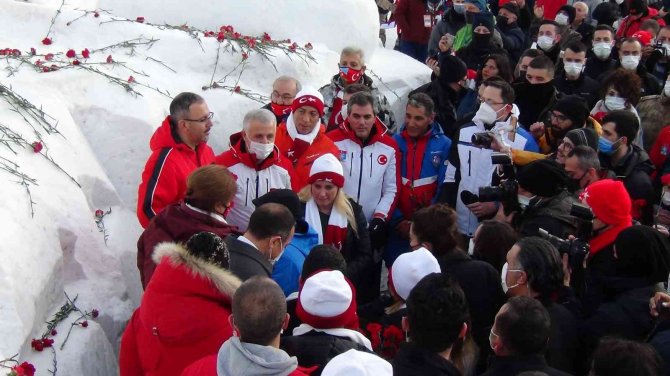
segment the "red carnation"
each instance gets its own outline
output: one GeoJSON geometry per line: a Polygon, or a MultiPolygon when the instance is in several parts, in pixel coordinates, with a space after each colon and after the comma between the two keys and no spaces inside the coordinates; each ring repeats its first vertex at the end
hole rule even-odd
{"type": "Polygon", "coordinates": [[[12,55],[16,56],[20,56],[21,54],[20,50],[16,49],[13,49],[11,52],[12,55]]]}
{"type": "Polygon", "coordinates": [[[90,56],[90,52],[86,47],[81,53],[81,54],[83,58],[88,59],[90,56]]]}
{"type": "Polygon", "coordinates": [[[52,329],[51,334],[52,336],[56,336],[57,334],[57,333],[56,329],[52,329]]]}
{"type": "Polygon", "coordinates": [[[140,23],[144,23],[145,19],[143,16],[138,16],[136,19],[136,21],[140,23]]]}
{"type": "Polygon", "coordinates": [[[36,49],[31,47],[30,50],[31,55],[36,55],[36,49]]]}
{"type": "MultiPolygon", "coordinates": [[[[91,312],[91,317],[93,318],[97,318],[99,315],[99,311],[97,309],[93,309],[91,312]]],[[[101,212],[102,212],[102,210],[98,210],[101,212]]],[[[97,216],[97,212],[96,210],[96,214],[97,216]]]]}
{"type": "Polygon", "coordinates": [[[79,60],[76,60],[76,59],[71,63],[76,66],[80,65],[80,64],[79,60]]]}
{"type": "Polygon", "coordinates": [[[73,49],[69,49],[66,53],[66,56],[69,58],[74,58],[76,57],[76,53],[73,49]]]}
{"type": "Polygon", "coordinates": [[[106,62],[110,64],[114,62],[113,57],[112,59],[112,55],[108,55],[107,59],[106,57],[106,62]]]}
{"type": "Polygon", "coordinates": [[[235,39],[239,39],[241,35],[240,33],[236,32],[233,33],[233,38],[235,39]]]}
{"type": "Polygon", "coordinates": [[[104,213],[101,209],[97,209],[95,212],[95,216],[97,217],[101,217],[105,214],[104,213]]]}
{"type": "Polygon", "coordinates": [[[100,15],[97,11],[95,12],[94,13],[94,17],[96,17],[96,18],[100,16],[100,15]]]}
{"type": "Polygon", "coordinates": [[[48,347],[52,347],[54,340],[49,338],[43,338],[42,341],[42,343],[45,348],[48,347]]]}
{"type": "Polygon", "coordinates": [[[49,61],[53,59],[54,55],[55,54],[49,53],[45,55],[45,60],[49,61]]]}
{"type": "Polygon", "coordinates": [[[48,67],[43,67],[42,69],[42,73],[43,72],[45,73],[50,71],[50,68],[48,67]]]}
{"type": "Polygon", "coordinates": [[[135,81],[135,80],[133,76],[129,76],[128,81],[130,83],[136,82],[135,81]]]}
{"type": "Polygon", "coordinates": [[[242,58],[243,60],[247,60],[248,58],[248,54],[244,52],[242,54],[242,58]]]}
{"type": "Polygon", "coordinates": [[[43,150],[43,145],[40,141],[36,141],[31,144],[34,152],[37,153],[41,152],[42,148],[43,150]]]}
{"type": "Polygon", "coordinates": [[[35,61],[35,65],[39,67],[40,66],[42,65],[42,61],[38,59],[39,60],[35,61]]]}
{"type": "Polygon", "coordinates": [[[256,41],[252,39],[249,39],[248,42],[250,48],[255,48],[256,41]]]}
{"type": "Polygon", "coordinates": [[[271,37],[270,36],[266,31],[263,35],[263,40],[266,41],[271,41],[271,37]]]}
{"type": "Polygon", "coordinates": [[[238,93],[241,92],[241,88],[240,86],[237,86],[234,88],[234,92],[238,93]]]}
{"type": "Polygon", "coordinates": [[[313,48],[312,44],[310,43],[308,43],[305,45],[305,49],[310,50],[314,49],[313,48]]]}
{"type": "Polygon", "coordinates": [[[88,321],[84,320],[86,321],[81,322],[81,324],[80,324],[83,328],[87,328],[88,326],[88,321]]]}
{"type": "Polygon", "coordinates": [[[31,343],[31,347],[36,351],[43,351],[44,347],[41,340],[36,339],[32,339],[31,343]]]}
{"type": "Polygon", "coordinates": [[[52,39],[48,38],[49,37],[45,37],[42,41],[42,44],[47,45],[51,45],[52,43],[52,39]]]}
{"type": "MultiPolygon", "coordinates": [[[[11,369],[16,376],[34,376],[36,370],[34,366],[31,364],[27,362],[20,363],[22,364],[16,366],[11,369]]],[[[9,374],[12,375],[12,373],[9,374]]]]}
{"type": "Polygon", "coordinates": [[[217,39],[220,43],[221,42],[225,39],[225,35],[224,32],[219,32],[217,35],[217,39]]]}
{"type": "Polygon", "coordinates": [[[294,52],[296,51],[297,47],[296,43],[294,43],[289,46],[289,50],[293,51],[294,52]]]}

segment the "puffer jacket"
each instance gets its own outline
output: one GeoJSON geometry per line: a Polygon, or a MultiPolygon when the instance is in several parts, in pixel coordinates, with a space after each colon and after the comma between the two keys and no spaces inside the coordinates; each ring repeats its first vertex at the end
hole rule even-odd
{"type": "Polygon", "coordinates": [[[230,316],[232,296],[242,282],[228,271],[192,255],[182,246],[172,243],[164,243],[155,249],[154,258],[158,266],[143,296],[140,307],[136,309],[123,334],[120,350],[120,375],[177,376],[189,365],[205,356],[216,354],[219,348],[232,334],[232,329],[226,317],[230,316]]]}
{"type": "Polygon", "coordinates": [[[540,228],[561,239],[565,239],[570,235],[576,235],[577,226],[575,218],[570,215],[571,206],[576,200],[569,191],[564,191],[553,197],[547,198],[537,201],[537,199],[531,200],[531,204],[523,211],[519,224],[519,234],[522,236],[538,236],[538,232],[540,228]]]}
{"type": "Polygon", "coordinates": [[[299,281],[305,259],[313,247],[319,244],[318,233],[305,220],[298,220],[296,224],[296,230],[292,240],[286,248],[279,259],[274,265],[272,273],[272,278],[282,289],[285,295],[288,296],[292,293],[298,291],[299,285],[299,281]]]}

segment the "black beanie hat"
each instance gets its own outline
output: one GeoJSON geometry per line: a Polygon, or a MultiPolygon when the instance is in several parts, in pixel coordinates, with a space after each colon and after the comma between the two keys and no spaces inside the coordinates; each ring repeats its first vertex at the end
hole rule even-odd
{"type": "Polygon", "coordinates": [[[222,238],[211,232],[200,232],[190,237],[186,243],[186,247],[189,254],[206,261],[219,267],[225,269],[229,269],[229,252],[222,238]]]}
{"type": "Polygon", "coordinates": [[[505,9],[510,12],[516,15],[518,20],[520,13],[519,7],[517,4],[510,2],[507,3],[501,6],[501,9],[505,9]]]}
{"type": "Polygon", "coordinates": [[[575,146],[585,145],[597,151],[598,151],[598,146],[599,138],[597,134],[593,129],[589,128],[580,128],[574,129],[566,133],[565,137],[569,139],[575,146]]]}
{"type": "Polygon", "coordinates": [[[447,54],[439,54],[439,62],[440,74],[438,78],[439,82],[443,85],[446,85],[451,83],[455,83],[463,80],[467,72],[467,68],[464,62],[458,57],[447,54]]]}
{"type": "Polygon", "coordinates": [[[569,24],[573,23],[576,17],[576,10],[573,6],[569,5],[565,5],[563,6],[559,7],[558,12],[564,11],[568,16],[568,20],[569,24]]]}
{"type": "Polygon", "coordinates": [[[484,26],[491,32],[489,33],[494,33],[494,18],[491,12],[482,12],[474,14],[472,24],[472,31],[479,26],[484,26]]]}
{"type": "Polygon", "coordinates": [[[619,6],[615,3],[608,2],[604,2],[597,5],[590,16],[599,23],[597,24],[602,24],[612,26],[615,21],[619,18],[619,6]]]}
{"type": "Polygon", "coordinates": [[[288,208],[296,219],[302,218],[300,207],[301,207],[300,201],[296,193],[289,189],[275,189],[251,201],[257,207],[267,203],[274,203],[283,205],[288,208]]]}
{"type": "Polygon", "coordinates": [[[644,14],[648,12],[648,9],[646,0],[631,0],[629,4],[629,14],[631,15],[635,15],[644,14]]]}
{"type": "Polygon", "coordinates": [[[575,95],[568,95],[558,100],[554,106],[553,110],[560,112],[573,122],[573,126],[577,128],[582,127],[589,115],[589,110],[585,103],[586,102],[582,97],[575,95]]]}
{"type": "Polygon", "coordinates": [[[545,197],[551,197],[556,195],[567,188],[570,179],[562,166],[554,160],[548,159],[540,159],[532,162],[521,169],[517,175],[517,180],[520,186],[534,195],[545,197]]]}

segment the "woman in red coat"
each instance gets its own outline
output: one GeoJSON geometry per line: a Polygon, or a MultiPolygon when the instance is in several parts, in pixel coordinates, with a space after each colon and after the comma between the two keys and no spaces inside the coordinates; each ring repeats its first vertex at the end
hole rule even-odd
{"type": "Polygon", "coordinates": [[[217,353],[219,347],[233,334],[228,318],[231,313],[231,297],[242,282],[228,271],[228,251],[222,239],[213,233],[203,232],[190,237],[185,247],[174,243],[164,243],[155,248],[153,258],[158,265],[145,292],[140,306],[134,313],[122,337],[120,353],[120,376],[127,376],[177,376],[190,364],[201,358],[217,353]]]}

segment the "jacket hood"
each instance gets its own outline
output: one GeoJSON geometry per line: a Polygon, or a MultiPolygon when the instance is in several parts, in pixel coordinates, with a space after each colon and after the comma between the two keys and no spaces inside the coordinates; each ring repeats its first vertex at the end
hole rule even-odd
{"type": "MultiPolygon", "coordinates": [[[[378,117],[375,117],[375,122],[373,126],[373,130],[374,132],[371,138],[368,140],[367,145],[373,144],[381,139],[385,135],[388,133],[388,128],[381,121],[378,117]]],[[[340,125],[340,130],[351,140],[362,146],[362,142],[357,137],[351,128],[348,118],[340,125]]]]}
{"type": "Polygon", "coordinates": [[[295,232],[294,236],[289,246],[293,245],[295,249],[301,253],[306,258],[311,250],[312,244],[318,244],[318,234],[314,228],[310,224],[303,220],[298,220],[306,224],[306,229],[303,233],[295,232]]]}
{"type": "Polygon", "coordinates": [[[159,264],[164,257],[168,257],[169,263],[174,267],[178,267],[182,266],[189,270],[192,276],[203,278],[212,282],[213,284],[220,293],[231,298],[236,290],[241,284],[241,280],[227,270],[219,267],[212,263],[194,256],[189,253],[184,246],[176,243],[166,243],[157,244],[152,256],[155,263],[159,264]]]}
{"type": "Polygon", "coordinates": [[[162,123],[160,127],[156,130],[151,138],[150,143],[150,147],[152,151],[159,150],[163,148],[170,147],[177,147],[181,148],[190,149],[189,147],[181,142],[176,140],[176,135],[173,134],[172,129],[170,125],[171,120],[170,116],[167,116],[162,123]]]}
{"type": "Polygon", "coordinates": [[[238,337],[232,337],[221,346],[218,353],[217,360],[217,375],[222,376],[245,375],[266,375],[281,376],[288,375],[296,369],[298,365],[296,357],[290,357],[285,351],[269,346],[264,346],[248,343],[242,343],[238,337]]]}
{"type": "Polygon", "coordinates": [[[256,164],[256,156],[248,152],[241,131],[230,136],[231,145],[230,149],[235,157],[246,166],[254,169],[258,171],[265,169],[279,162],[281,157],[278,148],[275,146],[271,155],[267,158],[259,165],[256,164]]]}

